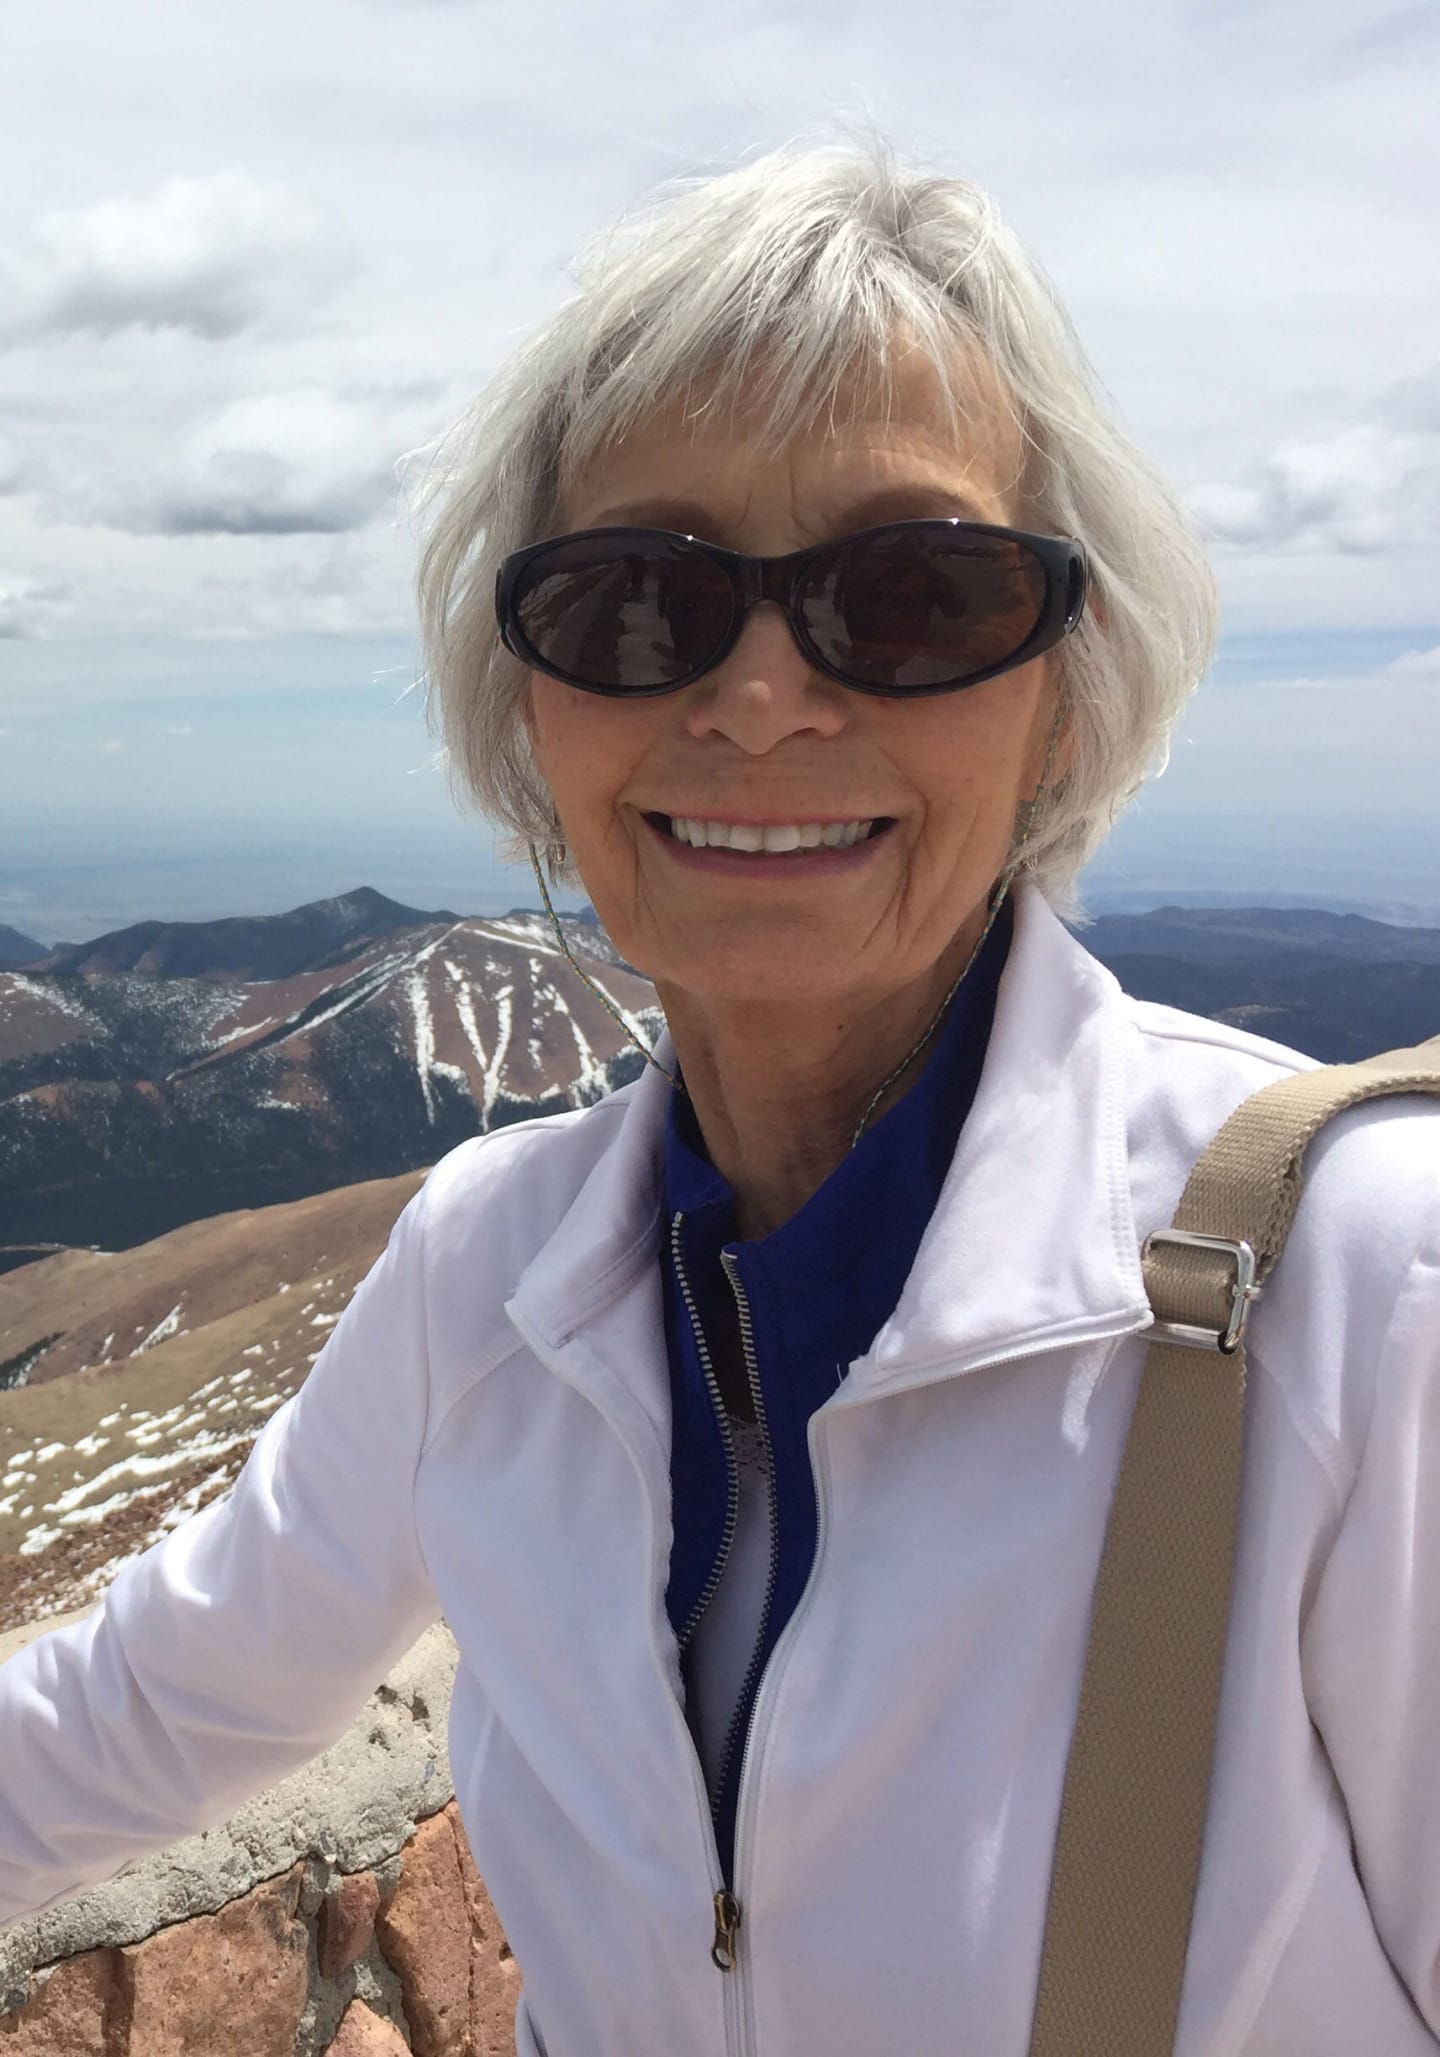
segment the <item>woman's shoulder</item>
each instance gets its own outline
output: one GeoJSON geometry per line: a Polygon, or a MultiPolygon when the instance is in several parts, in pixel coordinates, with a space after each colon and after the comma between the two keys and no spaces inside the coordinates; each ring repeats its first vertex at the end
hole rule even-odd
{"type": "Polygon", "coordinates": [[[620,1136],[633,1085],[586,1107],[504,1125],[463,1141],[436,1161],[391,1231],[387,1247],[376,1268],[407,1311],[415,1348],[425,1357],[431,1423],[444,1419],[455,1404],[524,1346],[507,1308],[533,1259],[554,1239],[586,1183],[620,1136]]]}
{"type": "MultiPolygon", "coordinates": [[[[1440,1093],[1416,1092],[1376,1096],[1328,1119],[1305,1152],[1301,1217],[1315,1233],[1337,1235],[1350,1250],[1393,1247],[1398,1239],[1431,1247],[1440,1222],[1440,1093]]],[[[1130,1077],[1132,1132],[1163,1132],[1172,1150],[1185,1165],[1197,1159],[1231,1112],[1254,1092],[1280,1079],[1320,1068],[1316,1059],[1241,1027],[1124,996],[1134,1040],[1130,1077]]]]}
{"type": "MultiPolygon", "coordinates": [[[[1421,1379],[1440,1371],[1440,1094],[1407,1093],[1374,1097],[1328,1119],[1311,1141],[1303,1157],[1301,1196],[1283,1255],[1252,1326],[1258,1363],[1282,1378],[1293,1404],[1328,1424],[1329,1440],[1356,1449],[1372,1411],[1375,1381],[1388,1343],[1398,1344],[1421,1379]]],[[[1187,1169],[1200,1155],[1230,1112],[1253,1092],[1278,1079],[1317,1068],[1316,1060],[1250,1031],[1126,997],[1135,1044],[1131,1067],[1132,1133],[1164,1131],[1171,1152],[1187,1169]]]]}
{"type": "MultiPolygon", "coordinates": [[[[1123,995],[1133,1041],[1129,1083],[1136,1120],[1169,1127],[1185,1158],[1196,1159],[1231,1112],[1253,1093],[1281,1079],[1321,1068],[1320,1060],[1245,1027],[1123,995]]],[[[1379,1198],[1375,1180],[1386,1175],[1417,1202],[1440,1199],[1440,1094],[1411,1093],[1376,1097],[1352,1107],[1325,1123],[1306,1154],[1307,1174],[1332,1155],[1342,1160],[1353,1197],[1366,1204],[1379,1198]]],[[[1433,1061],[1440,1069],[1440,1041],[1436,1042],[1433,1061]]]]}
{"type": "Polygon", "coordinates": [[[485,1269],[513,1279],[524,1264],[554,1233],[596,1165],[616,1141],[634,1087],[630,1085],[588,1106],[506,1124],[465,1140],[436,1161],[415,1199],[427,1252],[427,1266],[482,1257],[485,1269]]]}

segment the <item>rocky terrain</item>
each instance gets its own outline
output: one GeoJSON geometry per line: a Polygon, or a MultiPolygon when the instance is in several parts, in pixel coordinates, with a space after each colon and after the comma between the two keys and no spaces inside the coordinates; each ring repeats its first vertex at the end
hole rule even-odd
{"type": "MultiPolygon", "coordinates": [[[[428,1164],[477,1129],[591,1100],[632,1074],[638,1060],[616,1020],[566,963],[549,923],[538,914],[464,918],[416,911],[363,891],[273,917],[200,924],[145,924],[60,951],[0,980],[0,1271],[53,1245],[125,1248],[205,1215],[284,1200],[428,1164]]],[[[649,1040],[660,1026],[651,986],[620,962],[595,924],[566,918],[568,944],[622,1014],[649,1040]]]]}
{"type": "Polygon", "coordinates": [[[121,1564],[230,1486],[264,1420],[298,1388],[364,1272],[379,1254],[395,1218],[424,1179],[419,1171],[275,1206],[212,1217],[125,1252],[64,1251],[0,1278],[0,1631],[84,1605],[101,1591],[121,1564]]]}

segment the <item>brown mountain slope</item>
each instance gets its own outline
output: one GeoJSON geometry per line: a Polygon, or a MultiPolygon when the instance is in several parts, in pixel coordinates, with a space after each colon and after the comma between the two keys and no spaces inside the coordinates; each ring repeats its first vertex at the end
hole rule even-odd
{"type": "MultiPolygon", "coordinates": [[[[127,1248],[204,1217],[296,1198],[426,1165],[467,1136],[520,1117],[590,1102],[632,1073],[639,1060],[608,1007],[576,977],[543,918],[526,914],[405,926],[326,962],[270,979],[72,972],[0,974],[0,1244],[127,1248]]],[[[661,1025],[652,987],[623,964],[593,925],[567,921],[567,941],[608,998],[648,1042],[661,1025]]]]}
{"type": "Polygon", "coordinates": [[[298,1388],[359,1281],[382,1250],[390,1227],[425,1175],[418,1171],[280,1205],[205,1220],[124,1253],[64,1252],[0,1277],[0,1359],[17,1364],[29,1357],[28,1383],[0,1393],[0,1630],[87,1604],[126,1560],[229,1488],[264,1420],[298,1388]]]}

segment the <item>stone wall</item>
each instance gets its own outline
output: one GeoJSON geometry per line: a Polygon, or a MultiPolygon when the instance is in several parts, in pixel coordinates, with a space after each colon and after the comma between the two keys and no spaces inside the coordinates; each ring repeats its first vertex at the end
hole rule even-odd
{"type": "MultiPolygon", "coordinates": [[[[389,2057],[408,2050],[425,2057],[511,2057],[519,1975],[469,1853],[449,1781],[446,1722],[456,1652],[443,1623],[430,1630],[382,1684],[344,1738],[310,1765],[248,1803],[228,1822],[145,1860],[62,1905],[0,1931],[0,2057],[389,2057]]],[[[47,1621],[0,1643],[0,1661],[29,1636],[57,1625],[47,1621]]]]}

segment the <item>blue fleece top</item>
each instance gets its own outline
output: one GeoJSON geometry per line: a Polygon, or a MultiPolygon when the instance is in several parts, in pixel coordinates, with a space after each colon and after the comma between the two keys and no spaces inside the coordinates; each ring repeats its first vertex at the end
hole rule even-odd
{"type": "Polygon", "coordinates": [[[924,1068],[905,1096],[871,1127],[804,1206],[770,1235],[750,1241],[734,1240],[734,1195],[710,1160],[689,1100],[681,1091],[671,1095],[665,1142],[666,1239],[661,1258],[672,1400],[671,1478],[674,1528],[666,1604],[688,1684],[686,1652],[723,1557],[731,1481],[725,1441],[696,1342],[695,1320],[708,1338],[732,1315],[732,1290],[720,1263],[722,1250],[733,1258],[747,1299],[772,1462],[773,1557],[771,1593],[712,1806],[724,1876],[732,1880],[735,1810],[744,1740],[760,1675],[808,1580],[816,1545],[816,1498],[807,1440],[808,1419],[825,1402],[892,1313],[933,1211],[978,1084],[1011,933],[1011,908],[1007,901],[949,1009],[924,1068]],[[695,1306],[692,1320],[675,1264],[672,1238],[677,1213],[684,1277],[695,1306]]]}

